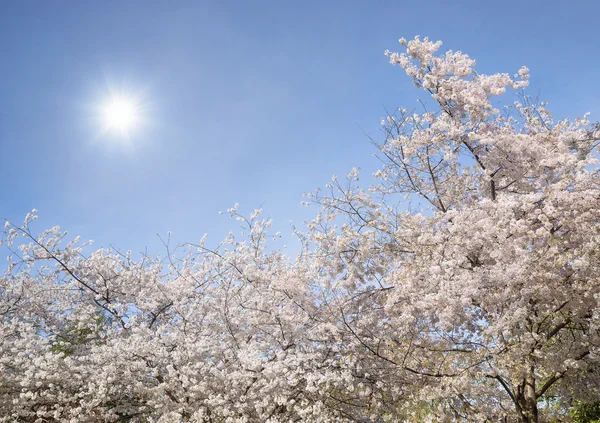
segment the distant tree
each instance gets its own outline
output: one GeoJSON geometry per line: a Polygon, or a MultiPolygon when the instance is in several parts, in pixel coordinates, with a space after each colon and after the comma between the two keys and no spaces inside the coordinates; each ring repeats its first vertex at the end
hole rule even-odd
{"type": "Polygon", "coordinates": [[[337,422],[544,422],[588,418],[600,393],[600,320],[598,304],[600,289],[600,178],[597,161],[598,128],[584,118],[554,122],[544,103],[531,100],[524,92],[529,77],[528,68],[521,68],[513,80],[508,74],[481,75],[474,70],[475,62],[460,51],[437,54],[442,43],[418,39],[402,41],[406,54],[387,53],[433,101],[423,101],[420,112],[398,109],[383,120],[385,139],[377,145],[383,163],[373,187],[361,188],[358,169],[308,196],[323,207],[305,231],[295,231],[303,246],[296,258],[267,248],[271,222],[260,218],[260,209],[246,219],[235,206],[228,213],[247,227],[240,239],[232,234],[214,249],[204,243],[173,248],[167,238],[165,256],[136,259],[129,253],[102,249],[85,256],[90,247],[75,240],[65,244],[66,234],[57,227],[36,236],[29,227],[38,215],[32,211],[21,226],[7,222],[3,242],[10,251],[9,268],[0,279],[0,422],[287,422],[292,421],[337,422]],[[491,100],[513,88],[520,100],[499,111],[491,100]]]}
{"type": "Polygon", "coordinates": [[[571,411],[571,415],[574,423],[596,423],[600,422],[600,401],[596,401],[587,403],[577,401],[575,405],[571,411]]]}

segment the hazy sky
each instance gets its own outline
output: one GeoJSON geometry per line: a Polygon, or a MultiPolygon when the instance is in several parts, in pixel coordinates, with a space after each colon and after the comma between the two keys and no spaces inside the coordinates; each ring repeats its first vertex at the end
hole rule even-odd
{"type": "Polygon", "coordinates": [[[379,138],[379,122],[386,108],[413,107],[418,93],[402,70],[387,64],[384,49],[399,50],[399,37],[427,36],[444,41],[443,49],[460,49],[477,59],[480,73],[516,72],[522,64],[531,68],[533,95],[539,92],[559,118],[591,112],[593,120],[599,119],[600,77],[600,2],[594,1],[297,1],[143,1],[0,1],[0,218],[19,220],[34,206],[40,210],[39,230],[58,224],[75,234],[96,240],[96,246],[115,246],[136,251],[159,246],[156,234],[172,231],[175,240],[196,241],[206,232],[215,244],[236,223],[217,213],[239,202],[246,213],[260,206],[275,220],[275,228],[289,235],[288,220],[300,223],[315,211],[301,208],[302,194],[327,183],[333,173],[343,174],[356,165],[371,173],[377,164],[366,134],[379,138]],[[125,90],[143,98],[144,122],[126,143],[102,131],[97,112],[111,90],[125,90]]]}

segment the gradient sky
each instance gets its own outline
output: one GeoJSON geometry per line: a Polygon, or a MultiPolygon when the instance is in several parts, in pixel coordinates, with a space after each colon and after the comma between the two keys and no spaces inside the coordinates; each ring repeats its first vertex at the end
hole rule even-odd
{"type": "Polygon", "coordinates": [[[513,75],[522,64],[531,68],[533,94],[540,93],[557,117],[571,117],[591,111],[593,120],[599,119],[600,77],[600,2],[594,1],[300,1],[143,1],[0,1],[0,217],[19,221],[34,207],[40,210],[39,230],[58,224],[65,229],[102,245],[137,251],[161,246],[156,234],[172,231],[175,240],[195,242],[206,232],[213,246],[237,223],[217,213],[239,202],[246,213],[261,205],[289,241],[289,219],[299,224],[316,211],[300,207],[303,193],[324,185],[334,173],[343,174],[356,165],[371,173],[377,164],[366,134],[379,138],[379,121],[387,108],[415,106],[418,93],[402,70],[387,64],[384,49],[399,50],[399,37],[427,36],[444,41],[443,49],[461,49],[476,59],[481,73],[507,72],[513,75]],[[96,112],[111,88],[143,95],[145,124],[125,143],[101,131],[96,112]]]}

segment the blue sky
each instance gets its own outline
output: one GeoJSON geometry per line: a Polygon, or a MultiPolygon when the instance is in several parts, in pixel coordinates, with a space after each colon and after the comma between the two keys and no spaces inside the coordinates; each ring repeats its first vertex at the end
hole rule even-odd
{"type": "Polygon", "coordinates": [[[316,211],[301,208],[302,194],[325,184],[334,173],[341,174],[358,165],[366,172],[375,171],[374,151],[363,131],[376,138],[385,108],[414,107],[418,93],[400,69],[387,64],[384,49],[399,50],[399,37],[427,36],[444,41],[443,49],[460,49],[477,59],[480,73],[515,72],[523,64],[531,69],[533,95],[539,92],[559,118],[591,112],[593,120],[599,119],[600,3],[595,1],[392,1],[302,1],[145,1],[7,1],[0,3],[0,217],[18,221],[34,206],[40,210],[39,230],[56,224],[101,246],[113,245],[134,251],[161,246],[156,234],[172,231],[175,240],[195,242],[206,232],[215,244],[237,223],[217,213],[239,202],[246,213],[261,205],[289,241],[288,220],[299,224],[316,211]],[[143,96],[145,122],[126,144],[110,134],[103,134],[97,119],[97,106],[105,101],[110,87],[143,96]]]}

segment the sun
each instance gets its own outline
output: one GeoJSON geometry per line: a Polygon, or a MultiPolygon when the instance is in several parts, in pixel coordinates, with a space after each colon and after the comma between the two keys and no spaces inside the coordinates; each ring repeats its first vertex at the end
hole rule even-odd
{"type": "Polygon", "coordinates": [[[128,96],[121,94],[116,95],[112,95],[110,99],[106,103],[103,108],[103,112],[104,124],[107,130],[123,136],[128,136],[136,127],[140,123],[139,105],[133,97],[128,96]]]}

